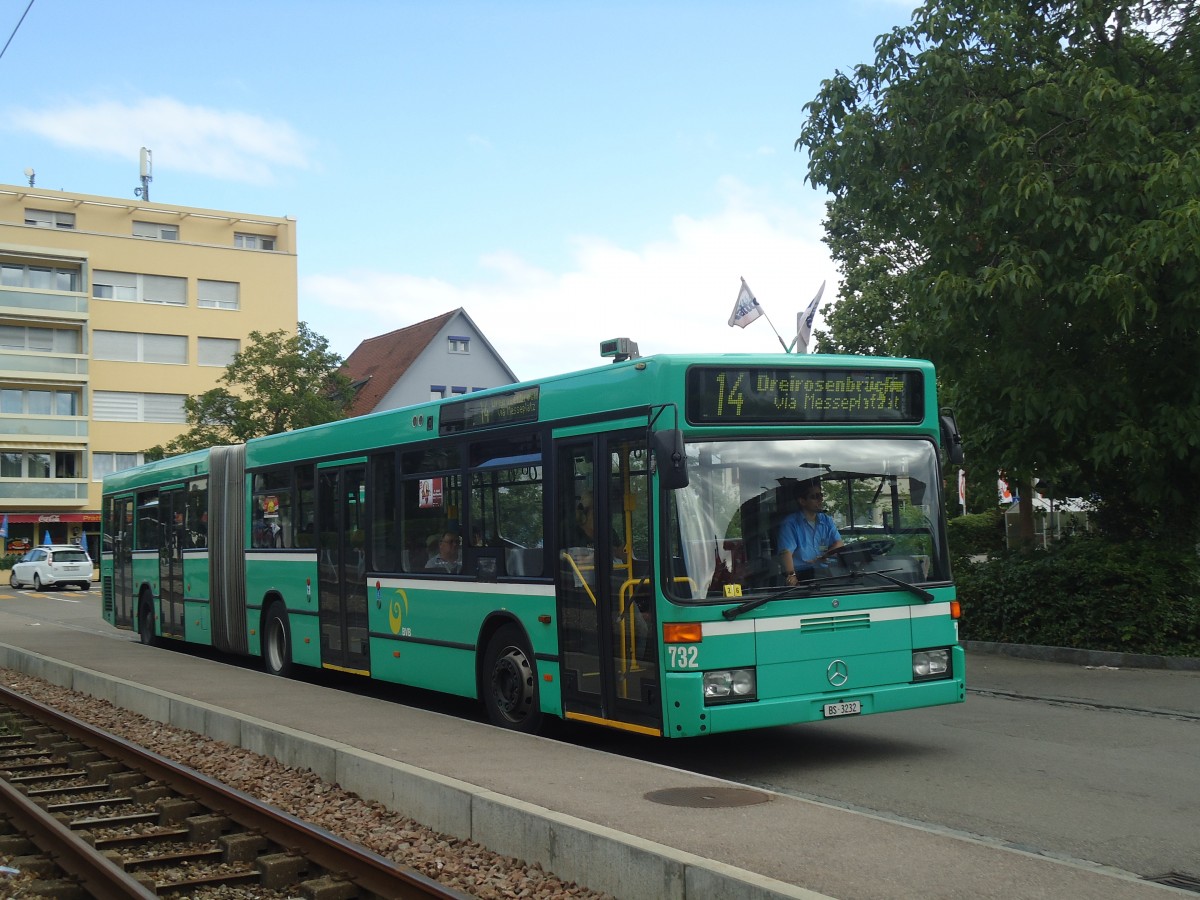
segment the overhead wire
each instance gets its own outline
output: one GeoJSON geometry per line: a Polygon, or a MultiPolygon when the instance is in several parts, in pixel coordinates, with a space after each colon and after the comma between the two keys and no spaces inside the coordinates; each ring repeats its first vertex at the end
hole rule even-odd
{"type": "Polygon", "coordinates": [[[29,2],[9,37],[4,46],[0,51],[0,59],[2,59],[4,54],[7,50],[32,6],[35,0],[29,0],[29,2]]]}

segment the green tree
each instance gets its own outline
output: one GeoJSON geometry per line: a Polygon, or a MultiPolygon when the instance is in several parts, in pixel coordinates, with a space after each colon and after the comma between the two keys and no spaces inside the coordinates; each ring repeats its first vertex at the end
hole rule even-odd
{"type": "Polygon", "coordinates": [[[1196,496],[1200,496],[1200,164],[1196,133],[1200,104],[1200,17],[1196,2],[1067,0],[931,0],[915,11],[911,24],[877,38],[875,61],[826,80],[810,105],[797,147],[809,152],[808,179],[829,190],[825,238],[845,277],[841,300],[826,316],[832,332],[821,336],[820,349],[929,357],[938,365],[975,462],[1005,468],[1020,484],[1067,467],[1089,489],[1158,511],[1161,532],[1194,539],[1197,532],[1196,496]]]}
{"type": "Polygon", "coordinates": [[[300,322],[295,334],[281,329],[268,333],[250,332],[249,342],[234,358],[221,377],[219,386],[184,401],[189,430],[170,443],[145,451],[148,460],[223,444],[242,443],[254,437],[307,427],[343,418],[354,394],[350,380],[340,373],[341,357],[329,351],[328,340],[300,322]]]}

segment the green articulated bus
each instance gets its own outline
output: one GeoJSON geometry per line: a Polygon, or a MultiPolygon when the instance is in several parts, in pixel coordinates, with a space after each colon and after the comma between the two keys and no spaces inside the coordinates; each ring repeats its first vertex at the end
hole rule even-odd
{"type": "Polygon", "coordinates": [[[261,658],[266,671],[286,677],[297,666],[319,667],[479,699],[496,725],[532,732],[550,715],[652,735],[686,737],[963,702],[966,688],[943,514],[943,459],[962,460],[954,416],[937,408],[934,368],[926,361],[825,355],[639,356],[624,338],[601,346],[609,365],[176,456],[115,473],[104,480],[102,572],[104,618],[152,643],[188,642],[261,658]]]}

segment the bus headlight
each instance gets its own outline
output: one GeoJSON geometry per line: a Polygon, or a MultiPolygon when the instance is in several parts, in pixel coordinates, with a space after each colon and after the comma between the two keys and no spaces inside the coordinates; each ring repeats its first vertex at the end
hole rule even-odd
{"type": "Polygon", "coordinates": [[[950,652],[948,648],[940,648],[931,650],[915,651],[912,656],[912,668],[914,680],[922,680],[946,677],[950,670],[950,652]]]}
{"type": "Polygon", "coordinates": [[[752,701],[757,699],[756,675],[754,668],[718,670],[703,673],[703,691],[706,704],[711,705],[725,703],[752,701]]]}

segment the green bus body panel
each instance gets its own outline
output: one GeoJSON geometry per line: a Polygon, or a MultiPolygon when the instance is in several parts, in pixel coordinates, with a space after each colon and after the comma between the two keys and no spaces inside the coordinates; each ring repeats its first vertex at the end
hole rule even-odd
{"type": "MultiPolygon", "coordinates": [[[[960,646],[951,647],[952,666],[957,674],[955,678],[915,683],[910,681],[882,686],[857,688],[849,685],[818,694],[798,695],[773,700],[704,707],[702,698],[701,673],[667,673],[664,694],[671,702],[665,703],[666,719],[664,734],[674,737],[689,737],[757,728],[824,721],[823,706],[828,703],[856,700],[861,702],[863,715],[964,702],[965,688],[962,676],[965,666],[965,654],[960,646]]],[[[852,668],[859,666],[859,658],[843,655],[852,668]]]]}
{"type": "Polygon", "coordinates": [[[209,562],[207,553],[193,553],[184,553],[183,564],[185,595],[184,606],[185,615],[184,628],[185,641],[212,646],[211,608],[207,599],[210,595],[209,588],[209,562]]]}
{"type": "Polygon", "coordinates": [[[535,586],[486,584],[382,577],[368,587],[368,607],[371,636],[372,674],[378,679],[469,697],[477,696],[475,657],[480,649],[478,638],[490,618],[502,607],[505,618],[518,621],[527,633],[535,656],[558,656],[558,634],[554,625],[555,603],[552,591],[547,587],[535,593],[535,586]],[[550,616],[550,624],[538,623],[538,616],[550,616]]]}
{"type": "Polygon", "coordinates": [[[104,495],[123,493],[197,477],[205,477],[209,472],[209,450],[199,450],[114,473],[104,477],[104,495]]]}
{"type": "Polygon", "coordinates": [[[318,576],[316,554],[289,553],[285,556],[264,554],[265,559],[248,559],[246,567],[246,587],[248,610],[246,625],[248,646],[252,654],[261,656],[261,618],[267,603],[272,597],[278,597],[288,611],[293,661],[298,664],[316,667],[321,666],[320,637],[316,586],[318,576]]]}
{"type": "Polygon", "coordinates": [[[932,606],[903,593],[878,593],[781,600],[729,623],[715,610],[707,610],[705,635],[699,643],[665,647],[663,698],[668,722],[664,725],[667,736],[696,736],[751,728],[824,720],[824,704],[854,700],[862,702],[862,714],[961,702],[965,699],[965,659],[949,609],[954,588],[937,588],[932,606]],[[703,696],[702,672],[730,668],[755,668],[757,683],[757,700],[705,706],[703,696]],[[951,669],[949,677],[914,683],[912,671],[913,650],[951,648],[951,669]],[[828,679],[832,661],[841,660],[848,672],[848,682],[836,688],[828,679]]]}

